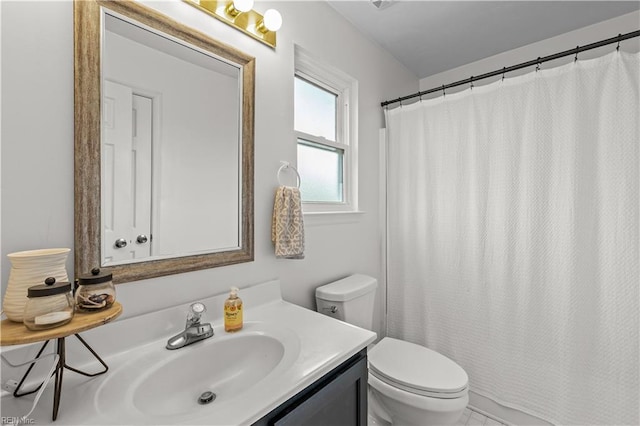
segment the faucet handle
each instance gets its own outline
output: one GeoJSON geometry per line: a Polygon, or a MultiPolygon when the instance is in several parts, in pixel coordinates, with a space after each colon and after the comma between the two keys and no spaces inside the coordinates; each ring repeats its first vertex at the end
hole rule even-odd
{"type": "Polygon", "coordinates": [[[196,302],[190,305],[190,307],[191,311],[195,314],[199,314],[200,315],[205,312],[206,312],[206,307],[203,303],[199,302],[196,302]]]}
{"type": "Polygon", "coordinates": [[[206,311],[206,306],[200,302],[196,302],[190,305],[190,311],[187,317],[187,327],[199,323],[201,317],[206,311]]]}

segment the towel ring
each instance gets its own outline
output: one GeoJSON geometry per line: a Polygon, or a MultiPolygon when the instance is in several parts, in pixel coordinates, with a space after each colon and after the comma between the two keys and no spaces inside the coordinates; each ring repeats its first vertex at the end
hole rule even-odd
{"type": "Polygon", "coordinates": [[[285,186],[284,185],[281,180],[281,172],[286,169],[291,169],[295,172],[297,181],[297,188],[301,188],[300,187],[301,180],[300,175],[296,168],[292,166],[287,162],[285,161],[281,161],[282,166],[278,169],[277,173],[277,177],[278,181],[281,186],[285,186]]]}

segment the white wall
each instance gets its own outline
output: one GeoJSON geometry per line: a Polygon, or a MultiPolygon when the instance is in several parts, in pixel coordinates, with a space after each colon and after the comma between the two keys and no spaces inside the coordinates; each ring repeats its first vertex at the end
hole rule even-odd
{"type": "MultiPolygon", "coordinates": [[[[1,195],[2,189],[2,175],[1,171],[2,157],[2,151],[0,148],[0,236],[2,235],[2,213],[1,215],[2,207],[2,199],[1,195]]],[[[2,31],[0,31],[0,82],[2,82],[2,54],[1,56],[3,42],[2,31]]],[[[2,132],[2,102],[0,101],[0,146],[1,148],[2,132]]],[[[3,273],[4,267],[3,262],[0,262],[0,277],[4,277],[3,273]]],[[[2,7],[0,7],[0,25],[2,21],[2,7]]],[[[0,100],[2,99],[2,84],[0,83],[0,100]]],[[[2,252],[2,241],[0,237],[0,254],[2,252]]]]}
{"type": "MultiPolygon", "coordinates": [[[[232,284],[240,287],[278,277],[281,281],[285,300],[315,309],[314,290],[316,286],[355,272],[380,277],[380,248],[378,232],[379,129],[382,125],[381,101],[418,90],[418,80],[386,52],[367,40],[323,1],[287,2],[257,2],[256,9],[261,12],[274,6],[282,13],[284,24],[278,35],[277,50],[271,49],[182,2],[153,2],[154,7],[182,22],[256,57],[255,132],[255,262],[118,285],[117,293],[127,317],[190,301],[227,290],[232,284]],[[293,98],[294,44],[298,44],[321,60],[348,73],[359,81],[359,157],[360,207],[364,214],[335,217],[306,216],[306,258],[302,260],[275,260],[270,239],[271,212],[280,159],[295,163],[296,148],[293,130],[293,98]]],[[[73,247],[73,14],[71,1],[15,2],[2,1],[2,183],[2,287],[6,286],[9,270],[7,254],[15,251],[51,247],[73,247]]],[[[70,258],[67,271],[74,272],[70,258]]]]}
{"type": "MultiPolygon", "coordinates": [[[[598,23],[516,49],[501,53],[460,67],[427,77],[420,80],[420,90],[427,90],[482,74],[546,56],[613,37],[622,34],[638,30],[640,26],[640,12],[636,11],[625,15],[598,23]]],[[[601,56],[616,48],[616,44],[580,53],[577,57],[582,60],[601,56]]],[[[634,38],[622,42],[620,49],[629,52],[640,52],[640,39],[634,38]]],[[[575,59],[570,56],[541,64],[541,68],[549,68],[565,64],[575,59]]],[[[505,78],[533,71],[536,67],[532,67],[507,74],[505,78]]],[[[467,84],[454,88],[448,89],[447,94],[467,89],[467,84]]],[[[473,83],[477,86],[498,80],[501,76],[473,83]]],[[[433,96],[440,96],[439,92],[433,96]]]]}

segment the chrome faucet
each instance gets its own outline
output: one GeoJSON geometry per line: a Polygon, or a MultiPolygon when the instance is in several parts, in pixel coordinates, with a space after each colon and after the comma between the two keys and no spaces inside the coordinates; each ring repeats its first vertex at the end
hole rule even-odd
{"type": "Polygon", "coordinates": [[[197,302],[191,305],[189,314],[188,314],[184,331],[170,338],[167,343],[166,348],[170,350],[178,349],[189,345],[196,342],[210,337],[214,335],[213,326],[209,323],[202,324],[200,321],[203,313],[206,312],[206,308],[204,304],[197,302]]]}

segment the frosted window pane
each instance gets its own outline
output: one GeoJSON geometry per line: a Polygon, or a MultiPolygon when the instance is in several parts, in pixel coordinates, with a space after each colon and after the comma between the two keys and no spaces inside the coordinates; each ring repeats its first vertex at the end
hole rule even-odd
{"type": "Polygon", "coordinates": [[[323,146],[299,139],[298,142],[298,168],[301,178],[301,183],[300,188],[303,201],[308,202],[343,202],[343,150],[323,146]]]}
{"type": "Polygon", "coordinates": [[[337,95],[308,82],[308,81],[295,77],[295,130],[316,136],[323,137],[329,140],[336,141],[336,107],[337,95]]]}

